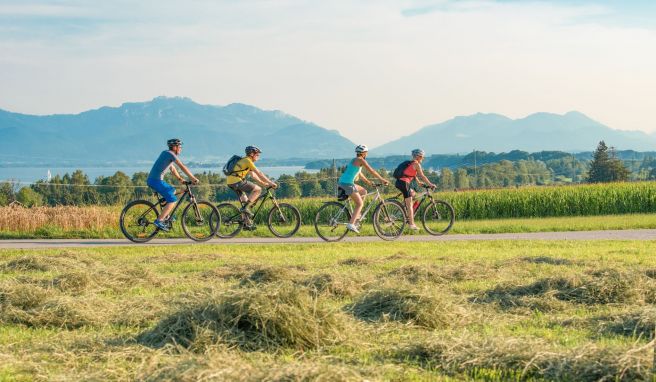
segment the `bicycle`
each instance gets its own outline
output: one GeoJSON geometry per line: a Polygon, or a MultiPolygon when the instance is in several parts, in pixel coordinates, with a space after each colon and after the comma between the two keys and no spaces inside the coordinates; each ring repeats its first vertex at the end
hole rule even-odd
{"type": "MultiPolygon", "coordinates": [[[[445,234],[452,228],[455,220],[455,211],[452,205],[446,201],[433,198],[431,192],[432,188],[422,184],[421,186],[426,190],[415,196],[422,198],[414,200],[413,209],[416,218],[419,208],[428,200],[428,204],[424,209],[421,218],[424,229],[431,235],[438,236],[445,234]]],[[[403,194],[399,193],[393,198],[388,200],[398,200],[403,194]]],[[[405,203],[400,203],[403,207],[404,214],[407,215],[406,210],[405,203]]]]}
{"type": "MultiPolygon", "coordinates": [[[[258,198],[253,206],[254,212],[252,217],[248,216],[233,204],[229,202],[221,203],[216,206],[221,218],[221,226],[216,235],[221,238],[231,238],[237,235],[242,229],[249,230],[255,230],[255,221],[260,211],[267,200],[272,200],[273,206],[268,213],[266,223],[269,229],[276,237],[283,238],[287,238],[293,236],[299,229],[301,222],[301,218],[300,213],[297,208],[287,203],[278,203],[273,192],[271,191],[272,187],[266,187],[264,193],[258,198]]],[[[239,200],[243,209],[247,202],[239,200]]]]}
{"type": "MultiPolygon", "coordinates": [[[[402,233],[405,226],[405,214],[401,203],[395,200],[384,200],[381,195],[379,189],[383,184],[374,184],[375,189],[374,198],[368,204],[361,213],[361,217],[355,222],[358,229],[367,219],[368,213],[375,204],[375,207],[372,217],[372,223],[376,234],[383,240],[393,240],[399,237],[402,233]]],[[[324,240],[330,242],[338,241],[344,238],[348,232],[346,226],[349,222],[353,211],[353,207],[349,198],[345,197],[339,201],[347,200],[345,202],[333,201],[325,202],[323,206],[317,211],[314,221],[315,229],[318,235],[324,240]]],[[[369,194],[368,194],[363,197],[365,201],[369,194]]]]}
{"type": "MultiPolygon", "coordinates": [[[[188,203],[182,212],[181,219],[182,228],[186,236],[195,241],[201,242],[209,240],[215,235],[220,225],[220,214],[213,204],[205,200],[197,201],[191,188],[191,182],[186,181],[182,183],[185,187],[179,201],[170,214],[170,218],[165,221],[169,228],[173,229],[174,215],[183,202],[188,199],[188,203]]],[[[154,225],[154,221],[159,216],[161,209],[166,203],[165,199],[156,192],[152,195],[158,199],[156,204],[146,200],[137,200],[129,202],[123,209],[120,216],[120,228],[128,240],[138,243],[144,243],[156,236],[160,229],[154,225]]]]}

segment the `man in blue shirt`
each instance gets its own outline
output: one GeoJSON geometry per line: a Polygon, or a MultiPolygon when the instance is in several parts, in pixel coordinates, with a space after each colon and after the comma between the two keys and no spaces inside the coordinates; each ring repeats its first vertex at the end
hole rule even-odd
{"type": "Polygon", "coordinates": [[[177,139],[169,139],[167,143],[169,150],[163,151],[154,164],[147,179],[147,185],[163,196],[167,203],[163,208],[161,213],[154,223],[160,229],[164,231],[169,231],[168,225],[164,223],[170,213],[178,200],[173,186],[164,181],[164,174],[170,169],[171,173],[182,183],[184,180],[173,165],[175,163],[189,178],[195,184],[200,182],[178,158],[182,148],[182,140],[177,139]]]}

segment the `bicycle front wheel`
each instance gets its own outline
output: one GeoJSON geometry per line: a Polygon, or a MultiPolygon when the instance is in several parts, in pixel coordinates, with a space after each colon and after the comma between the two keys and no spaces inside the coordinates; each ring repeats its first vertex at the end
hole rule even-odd
{"type": "Polygon", "coordinates": [[[382,240],[395,240],[402,234],[406,223],[404,222],[406,221],[404,209],[401,203],[395,200],[387,200],[380,203],[376,208],[373,215],[373,225],[376,233],[382,240]]]}
{"type": "Polygon", "coordinates": [[[200,242],[210,240],[216,233],[220,226],[220,216],[218,211],[214,205],[207,201],[199,201],[197,202],[190,202],[185,208],[182,214],[182,227],[186,236],[195,241],[200,242]]]}
{"type": "Polygon", "coordinates": [[[271,232],[276,236],[280,238],[287,238],[293,236],[299,229],[301,222],[301,218],[300,213],[296,207],[286,203],[279,203],[278,206],[274,206],[269,212],[268,217],[268,226],[271,232]]]}
{"type": "Polygon", "coordinates": [[[242,230],[243,224],[243,219],[240,210],[233,204],[227,202],[216,205],[219,214],[221,223],[217,232],[217,236],[220,238],[231,238],[237,235],[242,230]]]}
{"type": "Polygon", "coordinates": [[[346,225],[350,220],[351,217],[349,212],[345,205],[337,202],[327,202],[317,211],[314,222],[315,229],[318,235],[325,241],[332,242],[341,240],[347,233],[346,225]]]}
{"type": "Polygon", "coordinates": [[[455,212],[453,207],[448,202],[439,200],[434,200],[424,209],[422,217],[422,225],[429,234],[437,236],[445,234],[452,228],[455,220],[455,212]]]}
{"type": "Polygon", "coordinates": [[[127,204],[121,212],[119,222],[121,230],[125,237],[131,241],[137,243],[143,243],[149,241],[158,233],[159,229],[153,224],[159,214],[154,204],[146,200],[136,200],[127,204]]]}

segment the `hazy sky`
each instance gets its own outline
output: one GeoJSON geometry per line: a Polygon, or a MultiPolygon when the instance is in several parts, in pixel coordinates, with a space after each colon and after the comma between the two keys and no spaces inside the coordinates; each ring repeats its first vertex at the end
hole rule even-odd
{"type": "Polygon", "coordinates": [[[337,131],[355,141],[374,146],[452,117],[480,112],[494,112],[516,118],[540,111],[563,113],[575,109],[615,129],[656,131],[656,1],[627,0],[531,1],[494,0],[338,1],[265,0],[253,1],[167,0],[129,1],[58,1],[0,0],[0,109],[33,114],[74,113],[106,105],[117,106],[126,101],[145,101],[159,95],[190,97],[198,103],[222,105],[240,101],[266,109],[277,109],[337,131]]]}

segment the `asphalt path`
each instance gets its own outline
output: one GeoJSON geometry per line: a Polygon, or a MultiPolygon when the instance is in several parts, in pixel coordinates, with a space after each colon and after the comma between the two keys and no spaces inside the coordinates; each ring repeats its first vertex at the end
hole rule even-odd
{"type": "MultiPolygon", "coordinates": [[[[202,243],[196,243],[188,239],[154,239],[147,243],[141,244],[132,243],[126,239],[38,239],[0,240],[0,249],[39,249],[75,247],[80,248],[98,247],[149,246],[223,244],[286,244],[309,243],[323,243],[330,245],[317,237],[294,237],[286,239],[272,238],[241,238],[237,237],[230,239],[215,239],[202,243]]],[[[443,236],[417,235],[405,235],[396,240],[403,242],[433,242],[466,241],[523,240],[656,240],[656,229],[642,229],[638,230],[617,230],[561,232],[515,233],[491,234],[451,234],[443,236]]],[[[376,236],[359,236],[349,235],[341,242],[384,242],[376,236]]]]}

